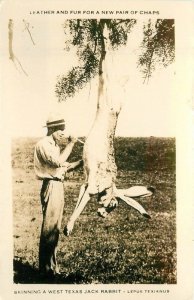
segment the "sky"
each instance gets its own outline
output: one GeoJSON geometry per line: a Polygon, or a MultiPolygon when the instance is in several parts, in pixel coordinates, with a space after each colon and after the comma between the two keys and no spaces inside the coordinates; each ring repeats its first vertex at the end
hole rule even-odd
{"type": "MultiPolygon", "coordinates": [[[[43,136],[46,132],[44,126],[49,115],[54,112],[59,112],[66,120],[66,133],[78,136],[87,136],[93,122],[95,116],[95,112],[97,96],[97,80],[95,79],[82,90],[73,98],[59,104],[54,91],[58,76],[66,73],[77,61],[75,50],[68,52],[64,51],[65,41],[65,36],[63,26],[63,19],[59,18],[51,22],[49,18],[28,18],[29,28],[32,36],[32,40],[29,34],[22,19],[14,19],[13,36],[13,46],[14,54],[20,62],[27,75],[25,75],[17,61],[15,65],[9,58],[8,50],[8,35],[7,24],[4,24],[4,38],[7,42],[4,48],[3,56],[3,73],[6,74],[3,79],[4,110],[8,121],[7,128],[8,132],[12,137],[23,136],[43,136]]],[[[122,48],[116,52],[111,52],[109,56],[110,60],[110,74],[118,80],[123,76],[127,76],[127,83],[125,87],[125,92],[120,88],[118,91],[113,83],[112,88],[112,96],[116,95],[123,98],[123,106],[119,117],[116,134],[120,136],[175,136],[176,130],[175,109],[176,111],[176,99],[174,95],[175,65],[173,64],[167,68],[158,69],[153,75],[148,84],[144,84],[142,75],[137,68],[137,58],[140,42],[142,38],[142,22],[141,20],[131,33],[127,46],[122,48]]]]}

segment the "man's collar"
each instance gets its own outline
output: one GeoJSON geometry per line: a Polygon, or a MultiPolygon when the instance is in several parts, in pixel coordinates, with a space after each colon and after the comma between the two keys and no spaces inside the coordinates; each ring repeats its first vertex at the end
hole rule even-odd
{"type": "Polygon", "coordinates": [[[47,138],[50,144],[57,146],[57,144],[54,139],[52,135],[52,134],[48,136],[47,137],[47,138]]]}

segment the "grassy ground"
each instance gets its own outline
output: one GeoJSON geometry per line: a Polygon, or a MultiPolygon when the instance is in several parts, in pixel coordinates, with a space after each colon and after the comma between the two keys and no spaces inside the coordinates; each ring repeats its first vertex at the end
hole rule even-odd
{"type": "MultiPolygon", "coordinates": [[[[115,142],[116,158],[118,169],[117,187],[127,188],[134,185],[152,185],[156,188],[156,192],[152,197],[140,199],[140,202],[151,215],[151,220],[145,219],[136,211],[123,203],[104,220],[97,216],[97,204],[96,199],[92,199],[76,223],[73,233],[70,237],[65,237],[61,231],[58,252],[58,260],[62,274],[56,283],[142,283],[146,284],[156,283],[160,284],[165,283],[171,284],[176,282],[176,210],[175,187],[175,139],[170,139],[149,137],[151,138],[117,138],[115,142]]],[[[33,149],[37,139],[33,138],[24,139],[14,139],[12,149],[13,183],[13,210],[14,232],[14,282],[19,283],[41,283],[38,273],[38,250],[40,230],[42,217],[39,196],[41,182],[35,179],[33,168],[33,149]]],[[[65,206],[62,229],[73,210],[78,196],[80,186],[84,179],[82,170],[70,175],[65,184],[65,206]]],[[[81,145],[77,144],[70,160],[79,158],[82,152],[81,145]]]]}

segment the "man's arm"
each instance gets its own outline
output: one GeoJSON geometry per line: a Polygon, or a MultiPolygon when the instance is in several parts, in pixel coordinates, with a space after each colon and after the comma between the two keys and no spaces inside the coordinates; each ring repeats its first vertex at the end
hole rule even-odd
{"type": "Polygon", "coordinates": [[[64,150],[62,150],[59,158],[60,164],[63,166],[65,166],[65,163],[68,158],[70,155],[77,140],[75,139],[71,139],[71,140],[67,145],[64,150]]]}
{"type": "Polygon", "coordinates": [[[54,167],[58,168],[63,166],[67,167],[69,163],[65,163],[72,151],[74,145],[76,141],[76,139],[71,139],[71,140],[64,149],[64,151],[63,149],[59,155],[59,153],[58,149],[56,147],[49,143],[38,143],[35,148],[35,152],[37,156],[41,161],[48,164],[52,167],[54,167]]]}
{"type": "Polygon", "coordinates": [[[51,166],[51,167],[55,167],[57,168],[61,166],[61,164],[59,160],[59,152],[57,148],[51,144],[49,143],[45,143],[44,141],[40,141],[35,147],[35,157],[37,157],[38,161],[42,163],[43,164],[47,164],[51,166]]]}
{"type": "Polygon", "coordinates": [[[82,159],[75,162],[69,163],[67,163],[67,172],[69,172],[78,168],[82,166],[83,166],[83,160],[82,159]]]}

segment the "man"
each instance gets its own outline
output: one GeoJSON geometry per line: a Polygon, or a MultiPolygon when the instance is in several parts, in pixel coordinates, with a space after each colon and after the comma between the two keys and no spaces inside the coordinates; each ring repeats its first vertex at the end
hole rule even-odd
{"type": "Polygon", "coordinates": [[[40,240],[39,251],[39,268],[42,275],[46,278],[54,278],[59,271],[56,259],[57,246],[59,237],[59,231],[61,226],[64,204],[64,191],[63,182],[65,173],[76,168],[82,164],[82,160],[72,163],[67,163],[66,161],[71,153],[76,140],[77,139],[70,138],[68,143],[64,149],[64,136],[63,132],[65,128],[65,120],[56,116],[48,119],[46,127],[48,131],[47,136],[38,142],[35,147],[34,158],[34,167],[37,178],[43,181],[42,188],[40,193],[42,206],[43,218],[40,240]]]}

